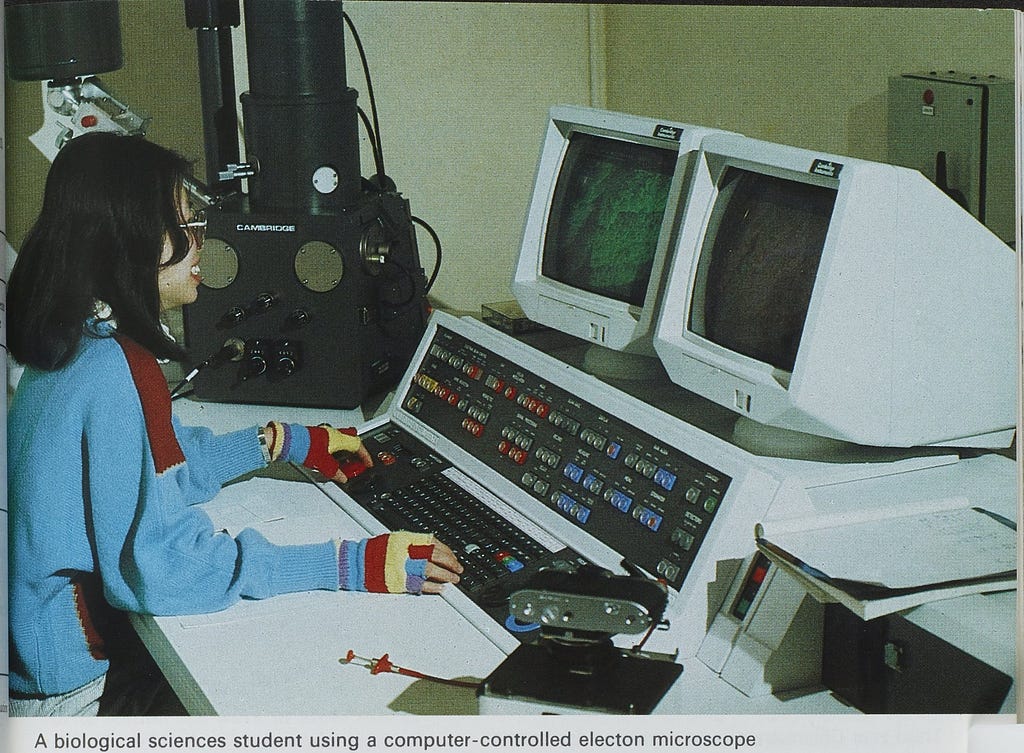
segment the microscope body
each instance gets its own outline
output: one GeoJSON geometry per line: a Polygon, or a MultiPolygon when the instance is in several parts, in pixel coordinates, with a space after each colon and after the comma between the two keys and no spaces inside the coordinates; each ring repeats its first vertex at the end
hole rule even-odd
{"type": "Polygon", "coordinates": [[[214,401],[351,409],[398,381],[426,325],[425,277],[420,265],[410,203],[395,190],[364,180],[360,172],[357,92],[346,84],[342,2],[244,0],[249,88],[241,97],[247,162],[226,166],[217,177],[227,184],[245,177],[249,192],[232,194],[208,209],[207,237],[201,259],[204,290],[185,310],[186,343],[197,364],[233,336],[245,342],[245,353],[239,362],[204,371],[195,381],[195,396],[214,401]]]}

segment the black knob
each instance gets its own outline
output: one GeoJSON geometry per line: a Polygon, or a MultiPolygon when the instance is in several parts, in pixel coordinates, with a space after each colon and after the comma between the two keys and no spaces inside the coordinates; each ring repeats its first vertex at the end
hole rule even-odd
{"type": "Polygon", "coordinates": [[[245,358],[242,362],[239,377],[243,381],[257,377],[265,373],[267,369],[267,363],[264,351],[264,345],[262,340],[254,340],[249,345],[248,352],[245,358]]]}
{"type": "Polygon", "coordinates": [[[252,310],[257,313],[264,313],[273,307],[277,303],[277,298],[274,294],[265,292],[259,294],[254,300],[251,306],[252,310]]]}
{"type": "Polygon", "coordinates": [[[285,377],[289,376],[297,370],[297,365],[293,359],[287,356],[280,356],[275,363],[275,370],[278,376],[285,377]]]}
{"type": "Polygon", "coordinates": [[[276,352],[274,358],[274,367],[275,375],[283,378],[291,375],[300,367],[300,355],[299,351],[300,345],[297,341],[283,340],[277,344],[276,352]]]}
{"type": "Polygon", "coordinates": [[[284,327],[287,329],[298,329],[308,324],[311,319],[311,315],[306,311],[302,309],[296,309],[289,314],[284,323],[284,327]]]}
{"type": "Polygon", "coordinates": [[[244,321],[247,315],[245,309],[239,306],[233,306],[224,314],[221,320],[222,325],[227,326],[234,326],[239,324],[244,321]]]}

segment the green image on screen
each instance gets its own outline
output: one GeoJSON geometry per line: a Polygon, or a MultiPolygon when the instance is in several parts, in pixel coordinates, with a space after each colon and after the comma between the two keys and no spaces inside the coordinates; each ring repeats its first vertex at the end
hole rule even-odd
{"type": "Polygon", "coordinates": [[[643,305],[661,230],[677,154],[674,143],[661,146],[628,142],[582,133],[572,134],[555,189],[548,220],[542,266],[543,275],[572,287],[638,306],[643,305]]]}

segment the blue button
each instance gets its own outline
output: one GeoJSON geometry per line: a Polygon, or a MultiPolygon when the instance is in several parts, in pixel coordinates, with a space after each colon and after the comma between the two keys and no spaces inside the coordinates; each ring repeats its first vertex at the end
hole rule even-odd
{"type": "Polygon", "coordinates": [[[645,508],[639,508],[639,515],[635,515],[640,523],[652,531],[656,531],[659,529],[662,522],[662,516],[661,516],[654,512],[645,508]]]}
{"type": "Polygon", "coordinates": [[[677,480],[677,476],[669,471],[662,469],[658,469],[654,476],[654,481],[668,491],[672,490],[677,480]]]}
{"type": "Polygon", "coordinates": [[[573,481],[578,483],[584,475],[584,469],[572,463],[568,463],[565,467],[563,472],[566,477],[573,481]]]}
{"type": "Polygon", "coordinates": [[[591,512],[589,508],[582,506],[580,506],[576,512],[576,518],[581,524],[585,524],[589,518],[590,512],[591,512]]]}
{"type": "Polygon", "coordinates": [[[628,512],[632,504],[632,498],[620,491],[615,491],[612,496],[611,503],[618,509],[623,512],[628,512]]]}
{"type": "Polygon", "coordinates": [[[607,456],[613,459],[617,459],[621,450],[621,445],[615,442],[610,442],[605,450],[607,456]]]}

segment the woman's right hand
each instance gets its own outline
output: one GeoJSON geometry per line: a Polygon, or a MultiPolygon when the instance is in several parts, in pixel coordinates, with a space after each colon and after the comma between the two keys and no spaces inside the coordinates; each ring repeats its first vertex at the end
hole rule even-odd
{"type": "Polygon", "coordinates": [[[281,460],[299,463],[339,483],[345,483],[349,480],[333,454],[339,452],[352,453],[365,467],[373,467],[373,461],[354,428],[339,429],[328,425],[308,426],[271,421],[265,429],[271,460],[281,460]]]}
{"type": "Polygon", "coordinates": [[[463,568],[453,551],[430,534],[399,531],[357,541],[342,541],[339,546],[339,587],[344,590],[356,590],[386,593],[438,594],[447,583],[458,584],[463,568]]]}

